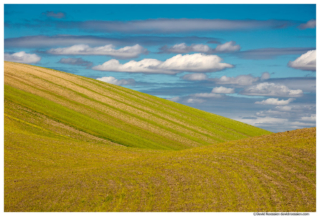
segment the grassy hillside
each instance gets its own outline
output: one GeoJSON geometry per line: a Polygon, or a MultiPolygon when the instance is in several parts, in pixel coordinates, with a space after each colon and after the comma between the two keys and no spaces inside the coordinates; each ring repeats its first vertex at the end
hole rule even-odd
{"type": "Polygon", "coordinates": [[[36,125],[52,130],[57,130],[59,134],[77,137],[81,133],[81,138],[86,138],[87,140],[100,139],[112,144],[134,147],[160,149],[172,149],[176,150],[222,142],[266,134],[271,134],[268,131],[220,116],[212,114],[170,101],[121,87],[96,80],[48,69],[19,63],[5,62],[5,111],[7,115],[15,117],[25,121],[35,121],[34,118],[39,119],[36,125]]]}
{"type": "Polygon", "coordinates": [[[12,117],[5,116],[5,211],[220,211],[316,211],[316,149],[315,140],[316,132],[315,128],[292,131],[234,141],[208,146],[177,151],[153,150],[106,145],[98,142],[87,142],[61,136],[53,132],[45,130],[33,124],[24,122],[12,117]]]}
{"type": "Polygon", "coordinates": [[[5,165],[4,180],[5,184],[4,199],[5,211],[220,211],[316,211],[316,129],[312,128],[274,134],[245,124],[135,91],[94,80],[48,69],[15,63],[5,62],[5,138],[4,145],[5,165]]]}

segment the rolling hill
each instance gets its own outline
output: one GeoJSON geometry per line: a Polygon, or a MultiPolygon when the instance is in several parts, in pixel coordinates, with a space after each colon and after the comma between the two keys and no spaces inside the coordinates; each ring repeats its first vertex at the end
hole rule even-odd
{"type": "Polygon", "coordinates": [[[274,134],[270,132],[236,121],[132,90],[96,80],[41,67],[9,62],[5,62],[5,91],[4,112],[5,130],[4,152],[5,158],[5,211],[248,211],[315,211],[316,189],[315,173],[316,163],[316,129],[312,128],[274,134]]]}
{"type": "Polygon", "coordinates": [[[236,121],[156,97],[100,81],[54,70],[17,63],[5,62],[5,102],[6,114],[28,122],[39,120],[37,125],[51,130],[58,130],[60,134],[68,135],[72,137],[80,137],[88,140],[101,139],[112,145],[120,145],[132,147],[159,149],[171,149],[176,150],[206,145],[270,133],[270,132],[236,121]],[[14,110],[19,109],[19,114],[14,110]]]}

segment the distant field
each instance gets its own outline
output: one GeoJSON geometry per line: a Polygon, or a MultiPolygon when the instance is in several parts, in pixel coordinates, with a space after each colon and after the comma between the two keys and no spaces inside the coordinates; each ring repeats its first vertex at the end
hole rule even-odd
{"type": "Polygon", "coordinates": [[[244,212],[269,211],[316,211],[316,129],[312,128],[274,134],[270,132],[236,121],[142,93],[91,79],[49,69],[16,63],[5,62],[5,147],[5,211],[220,211],[244,212]]]}

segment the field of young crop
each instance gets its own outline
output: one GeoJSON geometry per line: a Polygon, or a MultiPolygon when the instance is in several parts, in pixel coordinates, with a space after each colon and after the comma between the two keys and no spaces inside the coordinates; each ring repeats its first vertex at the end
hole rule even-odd
{"type": "Polygon", "coordinates": [[[49,69],[16,63],[5,62],[5,139],[4,144],[5,168],[4,179],[5,185],[4,197],[5,211],[219,211],[245,212],[268,211],[316,211],[316,128],[311,128],[275,134],[249,125],[125,88],[78,76],[49,69]]]}
{"type": "MultiPolygon", "coordinates": [[[[43,119],[43,122],[50,121],[59,122],[62,128],[64,126],[110,142],[125,146],[159,149],[171,149],[175,150],[189,148],[265,134],[270,134],[270,132],[236,121],[192,108],[170,101],[100,81],[53,70],[24,64],[5,62],[5,104],[21,109],[20,119],[28,118],[32,121],[33,116],[43,119]],[[32,112],[32,116],[24,114],[32,112]]],[[[5,113],[13,115],[10,110],[16,112],[9,107],[5,113]]],[[[65,134],[69,135],[67,130],[65,134]]]]}

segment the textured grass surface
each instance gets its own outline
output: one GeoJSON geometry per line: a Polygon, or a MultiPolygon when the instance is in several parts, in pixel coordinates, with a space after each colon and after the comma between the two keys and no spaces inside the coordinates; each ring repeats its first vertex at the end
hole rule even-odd
{"type": "Polygon", "coordinates": [[[242,123],[124,88],[81,77],[33,66],[5,62],[5,69],[5,180],[5,211],[247,211],[316,211],[316,129],[312,128],[274,134],[242,123]]]}
{"type": "MultiPolygon", "coordinates": [[[[199,110],[173,102],[114,85],[91,79],[49,69],[16,63],[5,62],[5,105],[23,108],[20,118],[29,118],[26,113],[32,112],[34,116],[41,116],[41,118],[58,122],[67,127],[120,145],[134,147],[160,149],[171,149],[176,150],[205,145],[271,133],[268,131],[226,118],[199,110]]],[[[7,108],[6,113],[10,113],[11,108],[7,108]]],[[[69,135],[67,130],[64,134],[69,135]]],[[[9,115],[17,115],[12,113],[9,115]]]]}

